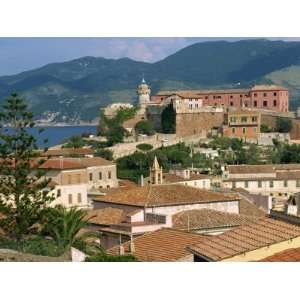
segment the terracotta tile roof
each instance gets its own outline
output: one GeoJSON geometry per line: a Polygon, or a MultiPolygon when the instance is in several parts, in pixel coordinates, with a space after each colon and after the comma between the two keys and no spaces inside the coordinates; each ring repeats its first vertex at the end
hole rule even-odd
{"type": "MultiPolygon", "coordinates": [[[[190,254],[186,249],[187,246],[200,242],[202,238],[202,236],[198,234],[189,233],[172,229],[162,229],[149,233],[147,233],[137,238],[133,239],[135,251],[133,254],[139,261],[146,262],[168,262],[180,260],[190,255],[190,254]]],[[[117,246],[107,251],[108,253],[118,255],[119,247],[117,246]]],[[[130,242],[123,243],[125,253],[128,253],[129,251],[130,242]]]]}
{"type": "Polygon", "coordinates": [[[43,153],[41,153],[41,156],[49,156],[47,157],[56,156],[61,156],[80,155],[89,155],[94,154],[94,150],[90,148],[62,148],[60,149],[50,149],[47,151],[43,153]]]}
{"type": "Polygon", "coordinates": [[[291,248],[277,253],[271,256],[265,258],[260,262],[300,262],[300,248],[291,248]]]}
{"type": "Polygon", "coordinates": [[[240,196],[241,194],[240,207],[240,213],[250,215],[258,216],[258,217],[262,216],[262,213],[268,213],[271,208],[269,205],[269,197],[264,195],[258,194],[252,194],[250,193],[246,190],[242,188],[237,188],[232,190],[238,192],[240,196]]]}
{"type": "Polygon", "coordinates": [[[241,195],[239,203],[239,213],[242,215],[250,217],[259,218],[263,217],[267,214],[266,213],[263,208],[260,208],[255,204],[251,202],[247,199],[241,195]]]}
{"type": "Polygon", "coordinates": [[[230,213],[209,209],[194,209],[196,210],[183,211],[176,214],[172,216],[173,228],[183,230],[192,230],[211,229],[220,228],[233,227],[252,222],[257,220],[257,217],[253,217],[234,213],[230,213]]]}
{"type": "Polygon", "coordinates": [[[76,162],[79,163],[85,167],[102,166],[110,165],[114,165],[116,164],[112,161],[107,160],[101,157],[94,157],[88,158],[90,157],[86,157],[82,158],[66,158],[70,161],[76,162]]]}
{"type": "Polygon", "coordinates": [[[187,204],[200,203],[219,202],[239,200],[239,197],[235,194],[226,194],[204,190],[177,184],[179,185],[151,185],[123,190],[120,189],[119,191],[102,196],[96,196],[92,199],[96,201],[129,205],[144,207],[164,206],[173,205],[187,204]]]}
{"type": "Polygon", "coordinates": [[[65,159],[50,159],[48,160],[39,167],[42,169],[56,169],[60,170],[71,169],[81,169],[85,167],[77,162],[76,162],[65,159]]]}
{"type": "Polygon", "coordinates": [[[86,220],[87,219],[89,223],[100,225],[107,225],[118,224],[122,222],[126,219],[126,213],[121,209],[109,207],[101,209],[90,210],[87,214],[86,220]]]}
{"type": "Polygon", "coordinates": [[[88,167],[97,166],[114,165],[114,162],[106,160],[100,157],[95,157],[91,158],[52,158],[48,159],[45,163],[40,166],[40,168],[45,169],[57,169],[61,170],[66,169],[75,169],[86,168],[88,167]]]}
{"type": "Polygon", "coordinates": [[[188,247],[191,251],[209,260],[218,261],[261,248],[270,245],[291,239],[300,236],[300,227],[269,218],[264,218],[254,222],[240,226],[231,230],[227,231],[220,235],[214,236],[207,236],[202,238],[201,243],[188,247]]]}
{"type": "Polygon", "coordinates": [[[210,177],[206,175],[202,174],[191,174],[189,179],[185,178],[184,178],[175,174],[165,173],[163,173],[163,178],[165,183],[173,183],[180,182],[191,181],[205,179],[209,179],[210,177]]]}
{"type": "Polygon", "coordinates": [[[178,90],[160,91],[155,95],[160,96],[167,96],[176,95],[180,96],[184,98],[199,98],[204,95],[215,94],[247,94],[251,92],[249,91],[260,91],[285,90],[287,91],[288,89],[284,87],[276,85],[256,85],[251,88],[245,89],[231,89],[199,90],[178,90]]]}
{"type": "Polygon", "coordinates": [[[256,91],[264,91],[281,90],[285,90],[287,91],[288,89],[284,87],[276,85],[256,85],[252,87],[251,90],[256,91]]]}
{"type": "Polygon", "coordinates": [[[226,167],[230,174],[247,174],[266,173],[273,173],[276,171],[290,171],[295,170],[293,171],[299,170],[300,172],[300,164],[267,164],[263,165],[229,165],[226,167]]]}
{"type": "Polygon", "coordinates": [[[276,179],[283,179],[281,180],[290,179],[300,179],[300,171],[289,171],[283,172],[281,171],[276,173],[276,179]]]}
{"type": "Polygon", "coordinates": [[[167,96],[176,95],[180,96],[184,98],[202,98],[204,94],[205,95],[214,94],[232,94],[239,93],[245,94],[249,93],[250,89],[222,89],[218,90],[182,90],[160,91],[155,95],[162,96],[167,96]]]}

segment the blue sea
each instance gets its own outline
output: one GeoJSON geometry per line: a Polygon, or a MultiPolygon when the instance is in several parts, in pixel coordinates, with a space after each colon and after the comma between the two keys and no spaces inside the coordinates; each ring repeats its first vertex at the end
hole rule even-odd
{"type": "Polygon", "coordinates": [[[83,133],[88,133],[95,134],[96,132],[96,126],[64,126],[58,127],[38,127],[30,129],[31,133],[37,138],[37,142],[38,146],[43,147],[43,146],[48,147],[50,147],[61,143],[68,138],[74,135],[79,135],[83,133]],[[37,133],[40,128],[44,128],[44,131],[40,134],[37,133]],[[48,143],[47,144],[43,144],[44,139],[48,139],[48,143]]]}

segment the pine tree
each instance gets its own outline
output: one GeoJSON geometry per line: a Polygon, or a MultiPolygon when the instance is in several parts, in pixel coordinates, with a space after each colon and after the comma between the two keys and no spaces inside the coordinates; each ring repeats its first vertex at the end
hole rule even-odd
{"type": "MultiPolygon", "coordinates": [[[[0,225],[2,229],[7,235],[19,241],[23,239],[25,234],[30,234],[41,218],[43,211],[52,200],[54,200],[48,187],[50,180],[44,177],[45,173],[40,167],[46,160],[40,158],[36,139],[30,132],[30,128],[34,128],[33,114],[28,111],[23,99],[16,94],[12,94],[4,103],[0,112],[0,212],[1,216],[0,221],[0,225]]],[[[39,135],[42,131],[43,130],[39,130],[39,135]]]]}

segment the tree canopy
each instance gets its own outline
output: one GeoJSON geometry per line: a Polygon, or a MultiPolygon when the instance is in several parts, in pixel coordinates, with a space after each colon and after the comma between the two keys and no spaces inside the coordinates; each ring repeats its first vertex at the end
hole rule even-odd
{"type": "Polygon", "coordinates": [[[53,199],[48,186],[50,180],[44,178],[45,172],[38,168],[46,161],[39,158],[38,148],[36,139],[30,132],[30,128],[34,128],[33,115],[31,112],[27,111],[27,107],[23,99],[16,94],[12,94],[4,103],[1,109],[0,116],[0,158],[1,162],[0,167],[0,188],[1,192],[0,197],[0,211],[4,216],[0,221],[1,228],[10,236],[18,240],[22,239],[24,235],[33,231],[35,226],[40,219],[44,209],[53,199]]]}

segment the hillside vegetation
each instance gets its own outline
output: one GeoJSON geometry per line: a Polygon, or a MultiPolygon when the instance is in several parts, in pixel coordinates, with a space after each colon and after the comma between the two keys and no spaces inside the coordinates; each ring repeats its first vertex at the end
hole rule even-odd
{"type": "Polygon", "coordinates": [[[234,42],[221,41],[197,43],[183,49],[156,63],[148,63],[135,61],[127,58],[117,59],[110,59],[91,57],[84,57],[66,62],[49,64],[43,67],[11,76],[0,76],[0,99],[2,100],[14,90],[28,99],[29,107],[39,118],[54,122],[76,123],[80,121],[90,121],[99,116],[99,108],[114,102],[134,102],[136,97],[135,90],[143,74],[150,85],[153,93],[163,89],[227,88],[246,87],[258,83],[273,83],[285,85],[291,90],[291,106],[296,107],[300,99],[300,42],[269,41],[264,39],[253,39],[234,42]]]}

